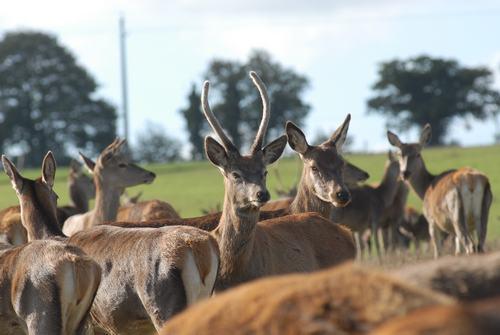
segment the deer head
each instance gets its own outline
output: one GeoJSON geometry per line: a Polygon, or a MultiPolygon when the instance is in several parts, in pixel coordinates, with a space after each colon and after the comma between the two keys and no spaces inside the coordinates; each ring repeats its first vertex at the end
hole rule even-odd
{"type": "Polygon", "coordinates": [[[346,177],[348,177],[350,183],[365,180],[369,177],[368,173],[346,162],[342,157],[340,153],[346,138],[351,115],[347,115],[346,119],[340,127],[333,133],[331,137],[321,144],[316,146],[310,145],[301,129],[290,121],[286,125],[286,131],[290,147],[298,153],[303,163],[303,168],[302,181],[313,191],[314,195],[323,201],[332,204],[336,207],[345,207],[351,200],[350,193],[346,185],[346,177]]]}
{"type": "Polygon", "coordinates": [[[76,203],[76,199],[83,197],[82,200],[86,200],[91,199],[95,197],[95,186],[91,177],[90,177],[83,172],[81,164],[75,160],[71,160],[68,178],[69,191],[71,199],[76,203]]]}
{"type": "Polygon", "coordinates": [[[57,217],[57,202],[58,196],[53,190],[56,168],[56,162],[52,152],[49,151],[43,159],[42,168],[42,176],[34,181],[23,177],[12,162],[4,155],[2,155],[2,161],[4,169],[9,178],[19,200],[21,207],[22,222],[28,233],[28,240],[39,239],[54,236],[63,236],[58,224],[57,217]],[[34,224],[40,218],[44,218],[45,225],[34,224]]]}
{"type": "Polygon", "coordinates": [[[250,77],[260,93],[263,105],[263,114],[261,122],[249,154],[243,156],[227,136],[209,106],[208,99],[209,81],[204,83],[201,99],[204,114],[211,127],[219,138],[221,143],[209,136],[205,137],[205,150],[208,158],[220,171],[224,178],[226,195],[237,211],[242,214],[247,211],[256,211],[271,198],[266,186],[266,177],[267,173],[266,166],[276,161],[281,155],[286,145],[286,136],[282,136],[262,148],[270,116],[270,104],[265,86],[261,80],[255,72],[250,72],[250,77]]]}
{"type": "Polygon", "coordinates": [[[143,168],[131,162],[130,161],[127,155],[122,152],[122,148],[125,143],[125,139],[116,139],[102,151],[97,160],[97,162],[95,162],[81,153],[80,155],[89,171],[102,182],[106,183],[110,186],[122,190],[125,188],[141,184],[149,184],[153,182],[156,177],[154,173],[143,168]]]}
{"type": "Polygon", "coordinates": [[[399,149],[399,159],[401,176],[404,180],[408,180],[416,171],[420,171],[424,166],[423,160],[421,156],[421,151],[426,144],[428,144],[431,138],[431,128],[430,124],[426,124],[423,129],[418,143],[405,143],[400,140],[398,136],[390,131],[387,131],[388,142],[399,149]]]}

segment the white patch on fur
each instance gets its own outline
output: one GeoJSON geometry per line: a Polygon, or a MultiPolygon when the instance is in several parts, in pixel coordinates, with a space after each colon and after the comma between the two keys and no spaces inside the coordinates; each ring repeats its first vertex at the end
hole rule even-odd
{"type": "Polygon", "coordinates": [[[181,276],[183,281],[186,293],[187,303],[188,306],[202,299],[209,297],[213,289],[216,277],[218,266],[218,257],[211,247],[210,251],[211,263],[211,267],[210,271],[204,280],[205,284],[202,283],[201,275],[196,265],[192,251],[188,250],[187,252],[183,269],[181,276]]]}
{"type": "Polygon", "coordinates": [[[77,214],[67,218],[65,222],[64,223],[62,231],[68,237],[73,235],[79,231],[84,230],[84,220],[83,216],[86,214],[77,214]]]}

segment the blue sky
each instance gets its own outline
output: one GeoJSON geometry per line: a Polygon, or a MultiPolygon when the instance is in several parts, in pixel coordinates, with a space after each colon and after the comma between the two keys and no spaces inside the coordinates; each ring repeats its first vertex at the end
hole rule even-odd
{"type": "MultiPolygon", "coordinates": [[[[244,60],[252,49],[258,48],[268,50],[276,60],[307,75],[312,84],[305,97],[313,107],[306,121],[306,131],[312,139],[317,131],[329,132],[335,129],[348,112],[352,114],[350,133],[354,138],[354,149],[383,150],[389,147],[385,135],[384,119],[378,115],[366,113],[366,101],[372,94],[370,87],[376,80],[378,62],[395,58],[405,58],[424,53],[433,56],[454,58],[467,66],[486,65],[494,71],[496,78],[495,86],[500,89],[500,1],[401,1],[389,0],[373,1],[275,0],[231,1],[170,0],[118,1],[91,0],[79,2],[57,0],[31,1],[4,2],[0,16],[0,34],[15,29],[35,29],[55,34],[63,45],[67,46],[100,84],[99,95],[106,97],[119,108],[121,103],[119,63],[118,18],[121,13],[125,14],[128,33],[127,37],[130,117],[132,137],[143,129],[147,121],[162,125],[170,135],[186,141],[183,121],[178,112],[186,103],[186,96],[193,81],[200,87],[204,78],[200,77],[208,62],[215,57],[244,60]]],[[[494,122],[471,122],[472,128],[466,131],[463,120],[453,124],[449,137],[465,145],[491,144],[496,128],[494,122]]],[[[408,140],[417,137],[414,132],[401,137],[408,140]]]]}

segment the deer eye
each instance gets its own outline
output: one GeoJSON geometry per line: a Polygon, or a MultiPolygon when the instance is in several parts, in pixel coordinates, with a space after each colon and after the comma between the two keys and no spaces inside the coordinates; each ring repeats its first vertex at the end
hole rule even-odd
{"type": "Polygon", "coordinates": [[[232,177],[237,180],[241,179],[241,175],[240,174],[236,172],[232,172],[232,177]]]}
{"type": "Polygon", "coordinates": [[[121,168],[124,168],[128,165],[124,163],[121,163],[117,165],[121,168]]]}
{"type": "Polygon", "coordinates": [[[313,172],[318,172],[318,168],[316,166],[312,166],[311,169],[313,172]]]}

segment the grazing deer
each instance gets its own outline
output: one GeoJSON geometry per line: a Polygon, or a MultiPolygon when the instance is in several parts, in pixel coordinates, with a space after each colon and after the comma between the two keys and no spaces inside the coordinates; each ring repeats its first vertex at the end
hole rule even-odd
{"type": "Polygon", "coordinates": [[[361,235],[369,228],[371,232],[371,235],[374,239],[377,254],[380,258],[380,246],[377,232],[385,210],[392,205],[398,188],[399,166],[398,161],[390,158],[386,164],[385,171],[381,182],[377,186],[365,185],[357,187],[352,187],[350,190],[352,200],[346,207],[332,207],[331,212],[331,217],[334,222],[342,223],[352,229],[355,233],[356,243],[359,251],[359,256],[362,256],[364,245],[361,235]]]}
{"type": "Polygon", "coordinates": [[[92,173],[96,190],[95,208],[93,210],[83,214],[75,215],[67,219],[63,227],[63,231],[65,235],[70,236],[77,232],[103,223],[107,221],[115,221],[120,203],[120,197],[125,188],[141,184],[145,184],[152,183],[155,178],[155,174],[140,167],[130,162],[127,157],[121,150],[125,141],[117,139],[103,150],[96,163],[82,154],[80,154],[85,164],[92,173]]]}
{"type": "Polygon", "coordinates": [[[0,253],[0,328],[2,334],[56,334],[60,335],[91,334],[91,327],[89,321],[88,314],[98,288],[101,277],[100,267],[79,249],[54,240],[35,241],[16,247],[5,247],[0,253]]]}
{"type": "MultiPolygon", "coordinates": [[[[83,173],[79,164],[75,161],[71,161],[68,177],[68,185],[71,204],[65,206],[57,207],[57,214],[58,222],[61,224],[70,216],[88,211],[88,204],[90,199],[94,198],[95,194],[95,188],[92,179],[83,173]]],[[[0,236],[8,243],[14,245],[20,245],[27,242],[27,234],[22,224],[21,220],[20,205],[12,206],[0,211],[0,236]]]]}
{"type": "Polygon", "coordinates": [[[135,222],[174,218],[172,219],[180,218],[179,214],[175,210],[169,203],[159,200],[150,200],[142,201],[135,203],[121,206],[118,210],[116,220],[119,221],[128,221],[135,222]]]}
{"type": "Polygon", "coordinates": [[[22,219],[30,240],[37,239],[55,238],[81,249],[101,266],[102,272],[102,280],[96,295],[91,311],[94,323],[99,329],[111,334],[144,334],[159,330],[166,320],[189,305],[210,295],[213,289],[219,263],[217,243],[207,232],[190,227],[165,227],[158,229],[126,229],[103,225],[78,232],[66,239],[57,222],[56,211],[57,196],[52,189],[55,176],[56,162],[50,151],[44,159],[42,166],[42,178],[35,181],[22,177],[14,166],[6,157],[2,156],[4,167],[18,195],[21,207],[22,219]]]}
{"type": "Polygon", "coordinates": [[[309,274],[296,274],[263,279],[230,290],[192,307],[170,320],[159,334],[193,335],[212,334],[253,334],[257,335],[272,334],[365,334],[385,321],[423,307],[437,305],[447,305],[454,303],[452,299],[435,292],[417,288],[378,272],[351,264],[345,264],[334,268],[309,274]]]}
{"type": "Polygon", "coordinates": [[[404,218],[399,228],[400,233],[408,239],[409,241],[414,243],[416,252],[420,252],[420,244],[423,242],[429,242],[429,232],[428,223],[424,215],[419,212],[414,208],[410,206],[406,206],[404,213],[404,218]]]}
{"type": "Polygon", "coordinates": [[[385,323],[374,331],[371,335],[496,335],[500,334],[500,298],[496,297],[472,303],[446,306],[434,306],[416,310],[408,315],[396,318],[385,323]]]}
{"type": "Polygon", "coordinates": [[[428,123],[423,129],[418,143],[403,143],[398,136],[391,132],[387,132],[389,142],[400,150],[401,175],[403,179],[408,181],[416,193],[423,201],[423,212],[429,224],[429,233],[434,251],[434,257],[437,258],[439,254],[437,239],[437,229],[453,234],[455,238],[455,254],[460,253],[461,245],[465,248],[465,252],[469,254],[474,252],[474,240],[471,234],[475,228],[478,241],[476,251],[484,252],[484,243],[486,238],[489,209],[492,201],[492,195],[489,180],[484,174],[474,169],[466,168],[446,171],[438,175],[431,174],[427,169],[421,154],[422,149],[431,139],[431,128],[428,123]]]}

